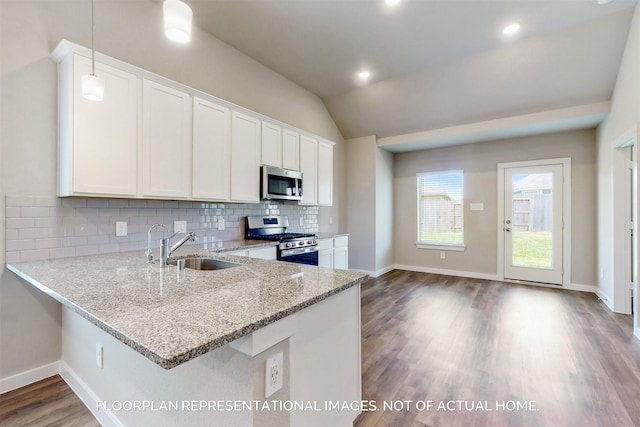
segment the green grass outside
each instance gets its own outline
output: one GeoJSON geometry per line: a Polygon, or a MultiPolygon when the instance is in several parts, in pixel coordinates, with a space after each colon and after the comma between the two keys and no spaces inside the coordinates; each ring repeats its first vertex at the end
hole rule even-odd
{"type": "MultiPolygon", "coordinates": [[[[516,231],[512,233],[513,239],[513,265],[525,267],[552,268],[552,232],[534,232],[516,231]]],[[[461,232],[423,232],[421,236],[421,241],[426,244],[443,244],[445,243],[454,245],[459,244],[463,244],[463,236],[461,232]]]]}
{"type": "Polygon", "coordinates": [[[535,232],[515,231],[512,233],[513,239],[513,245],[512,249],[513,255],[513,265],[517,266],[546,268],[552,268],[552,257],[553,249],[551,232],[535,232]]]}
{"type": "Polygon", "coordinates": [[[463,236],[462,232],[423,232],[421,235],[421,242],[428,244],[442,244],[463,245],[463,236]]]}

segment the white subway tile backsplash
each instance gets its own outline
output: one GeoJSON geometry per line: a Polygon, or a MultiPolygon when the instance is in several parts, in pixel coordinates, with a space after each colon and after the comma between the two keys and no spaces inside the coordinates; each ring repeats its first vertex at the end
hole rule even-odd
{"type": "Polygon", "coordinates": [[[147,232],[150,226],[157,223],[165,223],[168,231],[156,230],[153,234],[154,248],[162,236],[172,235],[173,221],[181,220],[187,221],[188,231],[195,231],[201,243],[244,239],[244,217],[268,214],[290,216],[289,230],[295,232],[318,232],[318,208],[287,203],[234,204],[152,200],[103,199],[93,198],[66,198],[23,196],[6,196],[6,216],[7,262],[14,262],[135,250],[143,250],[147,244],[147,232]],[[115,221],[128,221],[128,236],[115,237],[115,221]],[[220,219],[225,219],[225,230],[216,230],[220,219]],[[305,218],[303,227],[299,225],[299,218],[305,218]]]}

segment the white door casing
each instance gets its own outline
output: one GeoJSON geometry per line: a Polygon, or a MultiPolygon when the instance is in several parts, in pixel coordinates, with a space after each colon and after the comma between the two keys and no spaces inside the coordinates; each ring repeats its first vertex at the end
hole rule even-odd
{"type": "MultiPolygon", "coordinates": [[[[571,268],[571,178],[571,162],[570,158],[541,160],[505,163],[498,164],[498,278],[502,280],[511,280],[570,286],[571,268]],[[513,257],[514,228],[513,219],[513,188],[514,176],[517,181],[527,174],[539,174],[541,178],[545,173],[553,177],[552,181],[551,196],[554,201],[552,205],[551,254],[547,262],[536,263],[513,257]]],[[[527,229],[521,226],[516,231],[526,231],[527,229]]],[[[516,245],[521,245],[522,241],[518,239],[516,245]]]]}

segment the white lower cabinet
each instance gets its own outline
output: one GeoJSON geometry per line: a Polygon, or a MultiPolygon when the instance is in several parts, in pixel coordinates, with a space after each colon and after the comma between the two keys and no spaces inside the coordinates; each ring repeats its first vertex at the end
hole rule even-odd
{"type": "Polygon", "coordinates": [[[338,236],[334,238],[318,239],[318,266],[322,267],[345,270],[348,270],[348,236],[338,236]]]}
{"type": "Polygon", "coordinates": [[[333,256],[333,241],[332,237],[327,239],[318,239],[318,267],[333,268],[334,263],[333,256]]]}

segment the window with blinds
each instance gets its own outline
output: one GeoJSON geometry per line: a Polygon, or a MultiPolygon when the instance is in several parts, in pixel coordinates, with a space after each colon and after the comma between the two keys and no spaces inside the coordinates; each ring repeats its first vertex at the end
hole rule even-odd
{"type": "Polygon", "coordinates": [[[418,244],[440,246],[463,246],[464,225],[463,216],[463,171],[459,170],[449,171],[433,172],[417,174],[418,204],[418,244]]]}

